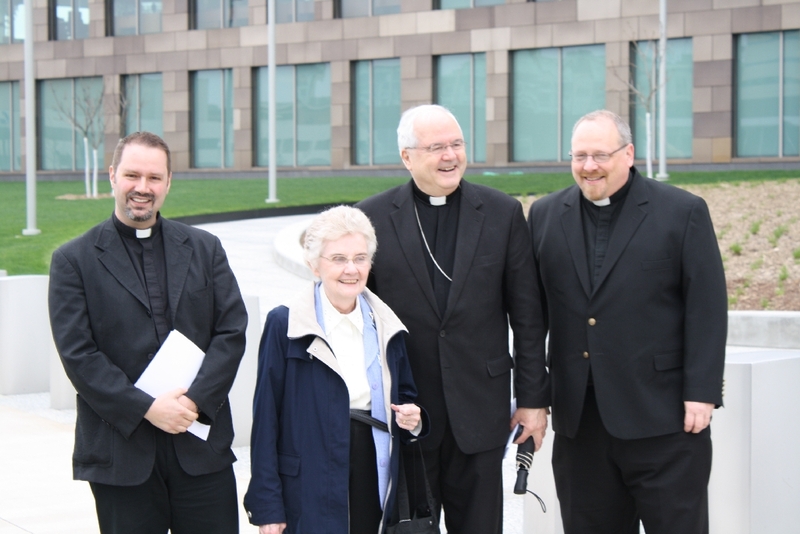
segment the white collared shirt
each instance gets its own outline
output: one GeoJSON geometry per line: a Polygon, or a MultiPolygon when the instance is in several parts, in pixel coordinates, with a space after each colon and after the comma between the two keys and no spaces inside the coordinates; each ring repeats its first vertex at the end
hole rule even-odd
{"type": "Polygon", "coordinates": [[[320,291],[326,338],[337,360],[350,396],[350,408],[365,410],[371,409],[371,398],[365,363],[363,336],[363,318],[359,300],[357,297],[355,309],[346,315],[333,308],[322,286],[320,291]]]}

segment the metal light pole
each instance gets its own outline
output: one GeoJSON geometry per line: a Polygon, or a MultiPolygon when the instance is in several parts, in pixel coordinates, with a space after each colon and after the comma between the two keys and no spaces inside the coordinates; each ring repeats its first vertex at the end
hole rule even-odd
{"type": "Polygon", "coordinates": [[[35,95],[34,50],[33,15],[32,0],[25,0],[24,67],[25,101],[26,173],[26,191],[27,227],[22,230],[22,235],[28,236],[41,234],[41,230],[36,227],[36,207],[37,203],[36,192],[36,144],[35,95]]]}
{"type": "Polygon", "coordinates": [[[267,203],[274,203],[278,202],[276,188],[276,104],[275,27],[276,10],[275,5],[276,0],[268,0],[268,156],[269,160],[268,167],[268,181],[269,187],[268,198],[264,201],[267,203]]]}
{"type": "Polygon", "coordinates": [[[667,0],[660,0],[660,28],[659,51],[659,83],[658,87],[659,95],[658,109],[659,121],[659,169],[655,179],[661,181],[666,181],[669,177],[666,168],[666,90],[667,83],[666,74],[667,16],[667,0]]]}

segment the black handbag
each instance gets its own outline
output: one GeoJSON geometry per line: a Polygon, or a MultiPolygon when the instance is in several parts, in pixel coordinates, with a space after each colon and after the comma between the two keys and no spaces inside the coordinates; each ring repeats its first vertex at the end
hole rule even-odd
{"type": "Polygon", "coordinates": [[[402,464],[402,454],[400,458],[401,462],[399,471],[397,504],[399,515],[399,522],[391,526],[387,526],[386,534],[440,534],[439,519],[435,511],[436,507],[428,481],[420,444],[416,442],[422,463],[422,470],[428,505],[432,515],[424,517],[418,517],[416,511],[412,515],[410,511],[408,489],[404,466],[402,464]]]}

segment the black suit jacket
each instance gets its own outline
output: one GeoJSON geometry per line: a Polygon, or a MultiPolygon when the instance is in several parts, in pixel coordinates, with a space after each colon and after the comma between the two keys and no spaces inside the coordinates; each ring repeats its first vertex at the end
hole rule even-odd
{"type": "MultiPolygon", "coordinates": [[[[155,427],[143,418],[154,399],[133,386],[159,348],[145,287],[138,278],[118,231],[110,218],[56,250],[53,254],[50,273],[49,305],[53,337],[67,374],[77,391],[77,415],[73,468],[74,478],[113,485],[136,485],[146,481],[152,470],[156,452],[155,427]]],[[[238,287],[219,240],[211,234],[173,221],[163,220],[162,225],[170,315],[173,326],[207,353],[198,375],[186,394],[212,422],[207,442],[185,432],[174,437],[175,448],[182,468],[191,475],[212,473],[229,466],[235,459],[230,447],[233,437],[232,419],[227,397],[244,350],[247,315],[238,287]]]]}
{"type": "Polygon", "coordinates": [[[528,221],[549,325],[548,358],[553,390],[552,415],[554,431],[574,438],[579,424],[590,368],[601,419],[611,435],[623,439],[643,438],[683,431],[684,400],[721,404],[727,321],[727,297],[723,269],[717,241],[705,201],[678,188],[641,177],[634,169],[633,179],[612,234],[597,283],[591,291],[580,203],[581,192],[577,185],[537,200],[531,207],[528,221]]]}
{"type": "Polygon", "coordinates": [[[416,220],[411,182],[364,200],[356,205],[369,216],[376,230],[378,243],[369,285],[393,310],[408,328],[408,355],[419,392],[417,402],[426,408],[431,419],[431,434],[421,444],[431,449],[440,443],[448,417],[458,447],[469,454],[503,446],[509,433],[512,366],[518,405],[524,407],[546,407],[549,403],[549,385],[544,356],[544,326],[539,305],[530,243],[520,203],[506,194],[461,180],[462,189],[452,282],[445,314],[440,317],[425,259],[425,251],[416,220]],[[509,320],[514,332],[515,359],[509,355],[509,320]]]}

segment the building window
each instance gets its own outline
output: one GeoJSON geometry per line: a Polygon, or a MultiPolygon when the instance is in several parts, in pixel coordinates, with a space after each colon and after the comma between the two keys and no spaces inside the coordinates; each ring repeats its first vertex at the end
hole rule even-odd
{"type": "Polygon", "coordinates": [[[89,37],[89,25],[90,19],[89,0],[49,0],[49,4],[51,40],[61,40],[84,39],[89,37]]]}
{"type": "MultiPolygon", "coordinates": [[[[292,66],[288,65],[276,67],[276,140],[277,166],[296,166],[331,165],[331,94],[330,65],[325,63],[292,66]]],[[[254,73],[254,114],[254,158],[256,166],[268,166],[268,67],[258,67],[254,73]]]]}
{"type": "Polygon", "coordinates": [[[800,155],[800,30],[739,35],[736,40],[735,114],[736,155],[740,157],[780,157],[800,155]]]}
{"type": "Polygon", "coordinates": [[[349,18],[375,16],[400,13],[400,0],[336,0],[335,7],[337,11],[336,18],[349,18]]]}
{"type": "Polygon", "coordinates": [[[276,10],[276,23],[285,23],[309,21],[315,20],[315,13],[314,0],[276,0],[275,8],[276,10]]]}
{"type": "Polygon", "coordinates": [[[461,9],[505,4],[505,0],[439,0],[439,9],[461,9]]]}
{"type": "Polygon", "coordinates": [[[19,43],[24,41],[25,24],[24,9],[24,0],[0,0],[0,44],[19,43]]]}
{"type": "Polygon", "coordinates": [[[87,141],[89,150],[98,149],[98,164],[103,166],[104,116],[103,77],[90,77],[69,79],[44,80],[39,83],[39,146],[40,168],[44,170],[78,170],[86,168],[84,137],[87,141]]]}
{"type": "Polygon", "coordinates": [[[233,86],[231,69],[195,71],[191,75],[192,101],[192,167],[197,168],[229,168],[233,166],[234,143],[233,120],[233,86]]]}
{"type": "Polygon", "coordinates": [[[123,78],[123,97],[124,135],[139,131],[148,131],[163,137],[163,100],[162,77],[160,73],[128,75],[123,78]]]}
{"type": "Polygon", "coordinates": [[[249,20],[247,0],[191,0],[190,5],[191,9],[192,29],[205,29],[224,28],[246,26],[249,20]]]}
{"type": "Polygon", "coordinates": [[[162,0],[108,0],[107,21],[111,23],[109,35],[118,36],[161,33],[162,0]]]}
{"type": "MultiPolygon", "coordinates": [[[[693,122],[692,100],[693,84],[693,55],[691,37],[680,39],[669,39],[667,43],[666,87],[667,139],[666,154],[668,158],[692,158],[693,122]]],[[[657,41],[641,41],[631,44],[630,56],[632,90],[630,100],[633,131],[637,157],[644,158],[646,153],[646,114],[649,109],[651,116],[651,155],[657,160],[658,137],[659,133],[657,112],[658,96],[657,86],[658,82],[657,41]]]]}
{"type": "Polygon", "coordinates": [[[352,109],[353,115],[351,122],[353,126],[353,160],[356,165],[400,164],[396,130],[401,112],[401,91],[400,60],[396,58],[386,59],[353,62],[351,79],[353,83],[352,109]]]}
{"type": "Polygon", "coordinates": [[[13,81],[11,82],[0,82],[0,171],[15,171],[20,170],[20,144],[21,140],[20,131],[20,111],[19,104],[20,100],[19,87],[19,82],[13,81]]]}
{"type": "Polygon", "coordinates": [[[511,110],[511,161],[569,161],[572,127],[579,118],[588,112],[606,107],[605,74],[605,45],[589,45],[572,47],[512,51],[511,110]]]}
{"type": "Polygon", "coordinates": [[[486,65],[485,52],[475,54],[459,54],[439,56],[435,59],[435,99],[437,103],[449,109],[456,117],[462,129],[467,146],[468,162],[486,162],[486,65]]]}

